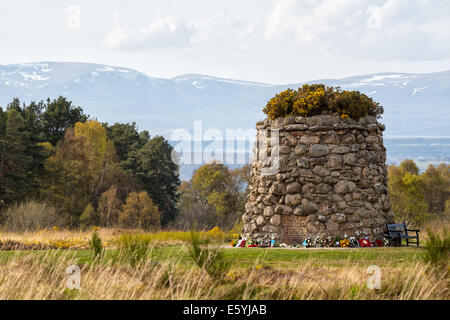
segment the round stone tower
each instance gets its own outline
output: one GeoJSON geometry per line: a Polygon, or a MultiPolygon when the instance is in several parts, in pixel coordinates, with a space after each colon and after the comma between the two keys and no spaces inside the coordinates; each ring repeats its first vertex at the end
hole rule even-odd
{"type": "Polygon", "coordinates": [[[375,237],[384,233],[385,223],[393,222],[393,214],[389,200],[387,184],[386,150],[383,144],[382,131],[386,128],[373,116],[363,117],[357,121],[329,115],[320,115],[309,117],[286,117],[273,120],[267,119],[257,123],[257,139],[254,151],[255,155],[251,167],[251,174],[248,199],[243,217],[244,226],[243,237],[257,239],[273,239],[289,244],[300,243],[305,237],[348,236],[366,236],[375,237]]]}

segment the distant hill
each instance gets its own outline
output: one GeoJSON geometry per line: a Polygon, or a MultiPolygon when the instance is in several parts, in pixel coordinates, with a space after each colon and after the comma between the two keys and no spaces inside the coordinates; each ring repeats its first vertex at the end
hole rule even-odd
{"type": "MultiPolygon", "coordinates": [[[[133,69],[86,63],[54,62],[42,62],[10,65],[0,65],[0,106],[6,106],[15,96],[26,102],[62,95],[73,101],[75,105],[82,106],[85,112],[101,121],[114,122],[137,122],[140,129],[148,129],[152,135],[162,134],[169,138],[172,129],[183,128],[191,131],[195,120],[203,120],[203,129],[214,128],[221,130],[230,129],[253,129],[256,121],[265,117],[261,110],[269,99],[276,93],[287,88],[297,88],[304,83],[276,85],[227,79],[195,74],[183,75],[170,79],[154,78],[133,69]]],[[[305,83],[322,83],[351,90],[358,90],[372,97],[384,106],[385,112],[381,121],[386,124],[385,137],[389,139],[399,137],[450,137],[450,71],[436,73],[420,74],[394,73],[383,73],[357,76],[340,79],[325,79],[309,81],[305,83]]],[[[417,143],[406,143],[386,143],[391,160],[400,157],[417,158],[417,143]]],[[[450,159],[450,150],[448,139],[440,140],[439,144],[427,149],[427,159],[450,159]]],[[[433,140],[426,140],[428,144],[433,145],[433,140]]],[[[189,177],[190,168],[184,176],[189,177]]]]}
{"type": "MultiPolygon", "coordinates": [[[[24,64],[0,65],[0,105],[4,106],[15,97],[27,101],[64,95],[85,109],[87,113],[103,121],[136,121],[142,129],[148,129],[154,133],[168,134],[174,128],[193,128],[193,120],[203,120],[204,127],[223,129],[228,128],[254,128],[255,121],[264,118],[262,109],[266,103],[275,93],[288,88],[297,88],[304,83],[277,85],[226,79],[194,74],[177,76],[171,79],[154,78],[132,69],[85,63],[50,62],[24,64]]],[[[369,95],[384,106],[385,112],[382,121],[387,125],[386,136],[450,136],[450,71],[436,73],[420,74],[386,73],[358,76],[341,79],[326,79],[309,81],[306,83],[322,83],[352,90],[358,90],[369,95]]]]}

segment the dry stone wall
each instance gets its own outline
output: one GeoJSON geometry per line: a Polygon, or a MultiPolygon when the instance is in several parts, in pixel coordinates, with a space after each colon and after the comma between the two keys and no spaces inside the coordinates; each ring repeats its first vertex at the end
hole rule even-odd
{"type": "Polygon", "coordinates": [[[386,150],[383,144],[382,131],[386,128],[370,115],[357,121],[329,115],[320,115],[311,117],[289,117],[272,120],[267,119],[257,123],[258,139],[254,150],[255,156],[251,166],[251,176],[246,210],[243,216],[244,227],[243,234],[244,238],[261,239],[274,239],[288,244],[297,243],[306,237],[325,236],[368,236],[375,237],[384,233],[385,223],[393,222],[393,214],[389,200],[387,184],[386,150]],[[278,131],[278,147],[275,142],[266,149],[261,149],[262,136],[273,135],[278,131]],[[263,173],[264,168],[273,165],[274,160],[279,162],[278,169],[270,174],[263,173]],[[259,154],[267,152],[270,162],[262,158],[259,154]]]}

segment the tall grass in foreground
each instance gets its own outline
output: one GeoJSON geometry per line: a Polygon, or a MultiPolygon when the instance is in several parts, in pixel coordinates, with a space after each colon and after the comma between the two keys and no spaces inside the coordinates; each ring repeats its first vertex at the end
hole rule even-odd
{"type": "MultiPolygon", "coordinates": [[[[105,258],[100,263],[87,263],[81,266],[81,289],[66,289],[66,281],[69,276],[65,271],[69,265],[78,264],[68,250],[54,250],[35,254],[15,254],[7,260],[0,261],[0,299],[287,299],[433,299],[449,299],[449,279],[441,269],[430,269],[429,265],[419,261],[412,265],[391,265],[382,268],[381,290],[369,290],[366,285],[367,277],[367,262],[348,262],[346,267],[318,266],[311,258],[294,269],[280,269],[264,266],[264,260],[247,269],[231,269],[220,283],[211,277],[202,269],[195,266],[189,268],[174,256],[155,263],[148,254],[133,267],[127,262],[112,262],[105,258]]],[[[378,265],[384,265],[381,260],[378,265]]],[[[370,263],[377,264],[377,260],[370,263]]]]}
{"type": "Polygon", "coordinates": [[[147,235],[141,234],[124,234],[119,237],[116,242],[117,250],[113,258],[114,261],[127,262],[133,267],[137,266],[141,263],[146,261],[152,249],[151,244],[151,239],[147,235]]]}
{"type": "Polygon", "coordinates": [[[424,257],[425,262],[429,263],[435,267],[443,269],[449,272],[450,256],[450,234],[447,228],[445,227],[442,232],[442,239],[440,234],[434,232],[430,229],[427,230],[428,239],[425,246],[426,250],[426,253],[424,257]]]}
{"type": "Polygon", "coordinates": [[[226,261],[224,257],[223,250],[216,247],[211,247],[208,243],[202,244],[198,233],[193,231],[190,232],[191,238],[190,247],[189,252],[191,257],[197,266],[202,269],[206,271],[209,276],[216,280],[222,280],[225,275],[229,270],[231,266],[231,261],[226,261]]]}

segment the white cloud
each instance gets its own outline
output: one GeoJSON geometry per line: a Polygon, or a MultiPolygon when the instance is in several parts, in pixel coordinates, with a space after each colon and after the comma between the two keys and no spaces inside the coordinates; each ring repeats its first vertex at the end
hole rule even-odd
{"type": "Polygon", "coordinates": [[[116,16],[116,23],[113,29],[108,33],[104,42],[107,48],[115,50],[126,50],[130,51],[135,50],[165,48],[205,47],[210,47],[234,50],[248,50],[256,39],[252,36],[255,30],[254,25],[242,19],[226,15],[221,11],[210,16],[196,20],[190,21],[183,21],[170,16],[163,18],[159,18],[151,24],[135,27],[128,26],[124,28],[116,16]]]}
{"type": "Polygon", "coordinates": [[[158,19],[150,24],[138,27],[123,27],[117,22],[115,27],[108,33],[104,42],[107,47],[111,49],[126,50],[134,50],[154,48],[182,48],[190,45],[192,35],[195,30],[194,25],[180,21],[170,16],[158,19]]]}
{"type": "Polygon", "coordinates": [[[366,24],[368,29],[381,29],[381,8],[377,6],[373,5],[367,8],[367,13],[368,15],[366,24]]]}
{"type": "Polygon", "coordinates": [[[255,38],[255,26],[247,21],[238,17],[231,17],[226,15],[221,11],[208,18],[199,20],[196,24],[196,31],[193,37],[193,45],[206,46],[211,46],[225,48],[233,50],[246,50],[250,48],[256,39],[255,38]]]}
{"type": "Polygon", "coordinates": [[[71,28],[81,21],[80,28],[75,31],[68,30],[67,18],[72,16],[65,1],[43,0],[47,5],[31,0],[0,1],[0,40],[9,49],[2,51],[1,64],[31,61],[83,61],[130,67],[158,77],[171,77],[185,73],[201,73],[269,83],[284,83],[323,78],[337,78],[351,75],[385,71],[410,72],[432,72],[450,69],[450,0],[314,0],[193,0],[135,1],[131,3],[115,0],[74,0],[80,9],[80,17],[69,21],[71,28]],[[114,24],[114,12],[120,12],[121,21],[114,24]],[[20,11],[20,16],[7,14],[20,11]]]}
{"type": "Polygon", "coordinates": [[[318,50],[324,50],[333,55],[350,56],[362,58],[381,60],[422,60],[445,59],[450,53],[450,37],[449,32],[443,30],[450,30],[450,2],[434,0],[387,0],[381,1],[365,0],[356,2],[351,0],[326,0],[301,2],[293,0],[278,0],[272,12],[267,18],[265,28],[265,36],[267,41],[290,41],[302,45],[308,45],[318,50]]]}

